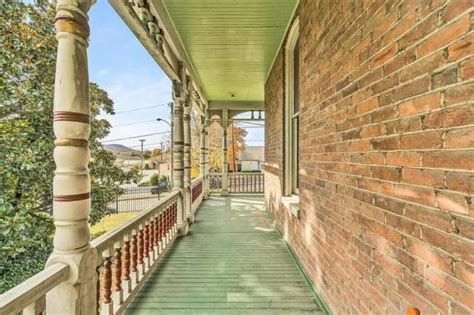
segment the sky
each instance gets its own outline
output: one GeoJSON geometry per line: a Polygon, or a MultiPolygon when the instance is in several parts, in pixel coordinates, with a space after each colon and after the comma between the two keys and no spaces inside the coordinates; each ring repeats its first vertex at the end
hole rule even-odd
{"type": "MultiPolygon", "coordinates": [[[[116,115],[102,115],[114,126],[103,143],[109,144],[113,143],[120,144],[139,149],[140,145],[138,138],[114,141],[111,140],[169,131],[169,126],[165,123],[156,121],[156,118],[161,118],[169,121],[169,109],[167,105],[171,100],[171,82],[137,39],[106,0],[99,0],[92,7],[89,12],[91,34],[88,52],[90,81],[98,83],[100,87],[107,91],[114,104],[116,115]],[[156,106],[156,107],[140,110],[135,109],[156,106]]],[[[248,128],[247,145],[263,145],[263,128],[248,128]]],[[[145,140],[145,149],[151,149],[158,146],[160,142],[167,142],[163,134],[159,135],[141,137],[145,140]]]]}

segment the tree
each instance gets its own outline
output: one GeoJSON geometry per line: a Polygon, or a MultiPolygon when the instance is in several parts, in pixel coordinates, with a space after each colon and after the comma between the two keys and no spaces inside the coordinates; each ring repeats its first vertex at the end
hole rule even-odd
{"type": "MultiPolygon", "coordinates": [[[[0,46],[0,145],[0,234],[0,292],[4,291],[41,270],[51,251],[51,241],[54,228],[52,217],[52,185],[55,165],[53,160],[54,138],[52,119],[53,111],[53,97],[55,70],[56,42],[54,28],[54,6],[44,1],[39,1],[33,4],[27,4],[20,0],[10,0],[0,5],[0,34],[2,34],[0,46]]],[[[92,185],[92,202],[91,223],[95,223],[103,216],[113,211],[107,206],[121,191],[120,184],[138,180],[137,169],[126,173],[114,165],[115,158],[113,154],[105,149],[100,142],[109,132],[111,126],[106,120],[98,118],[100,111],[113,115],[113,102],[106,93],[95,84],[91,83],[90,92],[92,127],[90,139],[91,161],[89,165],[92,185]]]]}
{"type": "MultiPolygon", "coordinates": [[[[222,169],[222,139],[223,135],[222,128],[218,122],[212,122],[208,128],[208,140],[209,152],[208,150],[209,168],[211,171],[220,172],[222,169]]],[[[232,128],[230,125],[227,130],[227,136],[228,152],[227,156],[229,165],[232,165],[234,156],[233,151],[235,148],[235,155],[238,155],[245,147],[245,138],[247,134],[246,130],[234,124],[233,127],[233,137],[232,134],[232,128]],[[235,146],[231,146],[233,142],[235,146]]],[[[199,114],[194,111],[192,113],[192,145],[191,158],[192,176],[194,173],[196,177],[199,173],[200,157],[200,137],[201,123],[199,114]]]]}

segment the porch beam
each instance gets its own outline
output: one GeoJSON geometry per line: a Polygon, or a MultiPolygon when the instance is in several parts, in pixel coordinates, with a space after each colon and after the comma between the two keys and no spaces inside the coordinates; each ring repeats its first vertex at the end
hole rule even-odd
{"type": "Polygon", "coordinates": [[[265,110],[264,101],[220,101],[218,100],[214,101],[214,100],[209,102],[209,110],[221,110],[225,109],[230,110],[248,111],[255,110],[265,110]]]}
{"type": "Polygon", "coordinates": [[[176,53],[177,56],[179,56],[186,68],[192,79],[195,90],[199,93],[203,103],[207,106],[209,102],[206,94],[202,87],[203,86],[188,55],[171,19],[163,1],[161,0],[152,0],[151,3],[152,8],[159,18],[165,30],[165,37],[168,38],[169,42],[176,53]]]}
{"type": "MultiPolygon", "coordinates": [[[[181,80],[178,70],[177,63],[178,65],[178,59],[173,53],[172,49],[164,49],[160,51],[159,47],[146,28],[135,12],[131,7],[134,5],[127,1],[115,0],[109,0],[109,2],[114,9],[142,44],[165,73],[172,81],[180,82],[181,80]]],[[[165,48],[168,46],[164,43],[165,48]]]]}

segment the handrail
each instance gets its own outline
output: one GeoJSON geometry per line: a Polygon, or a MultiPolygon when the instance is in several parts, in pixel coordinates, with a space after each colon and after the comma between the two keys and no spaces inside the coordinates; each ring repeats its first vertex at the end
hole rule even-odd
{"type": "Polygon", "coordinates": [[[141,212],[136,216],[113,229],[100,236],[92,241],[91,244],[92,247],[97,249],[99,252],[107,249],[107,244],[113,243],[119,241],[121,236],[125,234],[129,233],[142,221],[144,221],[150,217],[154,214],[156,209],[162,207],[168,203],[181,193],[179,190],[174,190],[164,198],[160,200],[157,204],[150,208],[141,212]]]}
{"type": "Polygon", "coordinates": [[[68,279],[69,275],[69,265],[58,263],[50,266],[26,280],[20,284],[6,292],[0,295],[0,314],[14,314],[19,312],[35,303],[46,295],[46,293],[64,281],[68,279]]]}
{"type": "Polygon", "coordinates": [[[198,184],[199,184],[200,181],[203,181],[203,177],[204,176],[200,175],[199,176],[193,179],[191,183],[191,184],[192,189],[194,187],[198,184]]]}
{"type": "Polygon", "coordinates": [[[125,223],[94,240],[90,245],[98,251],[99,258],[96,264],[98,292],[97,300],[98,312],[102,314],[121,314],[143,285],[145,281],[157,266],[159,262],[178,235],[178,228],[177,221],[183,210],[182,206],[183,202],[180,190],[174,190],[154,206],[144,211],[125,223]]]}

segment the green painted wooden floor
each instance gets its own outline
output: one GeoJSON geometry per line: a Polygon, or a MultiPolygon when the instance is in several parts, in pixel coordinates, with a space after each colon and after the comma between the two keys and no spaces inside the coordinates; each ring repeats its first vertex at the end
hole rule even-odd
{"type": "Polygon", "coordinates": [[[178,239],[173,245],[163,261],[147,281],[127,309],[127,314],[317,314],[321,313],[303,276],[265,211],[262,196],[236,196],[228,197],[212,196],[202,204],[197,213],[196,220],[188,236],[178,239]]]}

